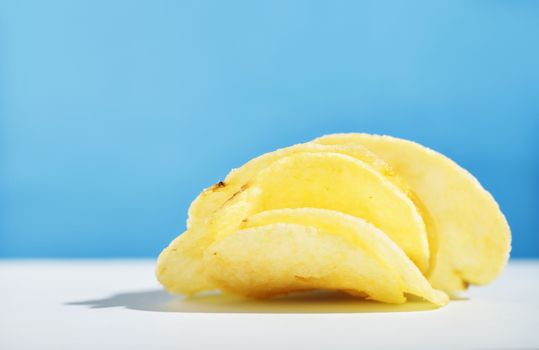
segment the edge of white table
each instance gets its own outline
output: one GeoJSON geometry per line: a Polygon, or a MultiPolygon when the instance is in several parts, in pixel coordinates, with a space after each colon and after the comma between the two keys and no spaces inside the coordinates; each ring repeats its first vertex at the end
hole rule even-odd
{"type": "Polygon", "coordinates": [[[293,347],[315,349],[507,349],[527,350],[539,349],[539,260],[512,260],[501,277],[488,286],[472,288],[443,308],[435,309],[428,303],[416,300],[400,306],[388,305],[323,293],[266,301],[251,301],[233,297],[215,295],[195,298],[167,295],[154,278],[155,260],[0,260],[0,349],[211,349],[272,349],[293,347]]]}

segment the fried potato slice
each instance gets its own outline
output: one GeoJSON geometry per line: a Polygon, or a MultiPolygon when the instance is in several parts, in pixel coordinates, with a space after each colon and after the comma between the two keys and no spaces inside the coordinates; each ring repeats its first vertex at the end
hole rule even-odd
{"type": "Polygon", "coordinates": [[[239,168],[233,170],[227,175],[226,179],[206,189],[194,200],[189,209],[189,215],[187,223],[188,228],[206,224],[211,215],[244,186],[250,180],[254,177],[262,170],[267,167],[272,163],[282,158],[299,153],[328,152],[343,154],[350,156],[363,161],[369,164],[406,193],[408,193],[408,189],[405,183],[399,178],[388,164],[365,147],[358,145],[323,145],[312,143],[299,144],[264,154],[251,160],[239,168]]]}
{"type": "Polygon", "coordinates": [[[256,202],[261,192],[255,188],[241,190],[234,196],[227,201],[227,205],[220,208],[214,214],[207,224],[193,226],[174,240],[162,252],[157,260],[156,275],[158,280],[169,292],[174,293],[190,295],[200,292],[216,289],[206,277],[203,261],[204,250],[214,242],[217,232],[224,236],[235,232],[252,209],[252,203],[256,202]]]}
{"type": "Polygon", "coordinates": [[[204,270],[204,266],[201,261],[201,257],[205,248],[212,243],[208,236],[194,233],[191,231],[186,231],[173,240],[160,254],[157,261],[156,272],[156,276],[159,282],[164,286],[167,291],[173,293],[190,295],[199,292],[214,289],[213,285],[205,278],[204,270]]]}
{"type": "Polygon", "coordinates": [[[325,153],[299,153],[278,160],[262,171],[249,182],[249,186],[260,189],[260,196],[250,211],[250,215],[263,211],[272,209],[309,207],[334,210],[362,218],[384,231],[411,259],[423,272],[427,268],[429,256],[428,240],[423,220],[412,201],[397,187],[369,165],[364,162],[346,155],[327,152],[325,153]]]}
{"type": "Polygon", "coordinates": [[[242,221],[252,215],[269,209],[311,207],[330,209],[361,217],[377,226],[389,235],[423,271],[427,269],[429,257],[429,250],[425,227],[421,216],[412,202],[398,187],[365,162],[346,155],[330,152],[299,152],[276,161],[260,172],[222,205],[203,224],[194,227],[183,234],[185,237],[176,241],[163,251],[158,262],[157,277],[170,292],[191,294],[211,288],[211,284],[205,279],[202,255],[211,242],[221,239],[241,228],[242,221]],[[175,268],[167,268],[171,264],[177,264],[175,268]],[[189,246],[185,250],[181,245],[189,246]],[[182,265],[187,267],[182,271],[182,265]]]}
{"type": "Polygon", "coordinates": [[[438,305],[445,305],[448,301],[448,297],[445,293],[433,289],[427,280],[416,266],[402,250],[384,233],[371,224],[362,219],[335,211],[323,209],[309,208],[299,208],[297,209],[278,209],[262,212],[251,217],[243,224],[243,228],[249,228],[280,223],[302,225],[316,228],[319,232],[326,232],[340,237],[352,246],[356,247],[367,254],[373,257],[385,267],[390,269],[397,273],[401,282],[400,291],[418,296],[438,305]]]}
{"type": "Polygon", "coordinates": [[[375,258],[351,245],[337,235],[321,231],[316,228],[301,225],[277,223],[238,231],[212,244],[205,254],[206,272],[213,283],[223,291],[254,297],[266,297],[298,291],[317,289],[345,291],[355,295],[365,295],[370,299],[390,303],[402,303],[406,301],[400,286],[400,280],[395,272],[379,263],[375,258]]]}
{"type": "Polygon", "coordinates": [[[491,281],[501,273],[509,257],[511,238],[510,228],[497,203],[472,175],[448,158],[441,154],[411,141],[385,136],[362,134],[335,134],[319,138],[313,141],[320,144],[343,145],[350,144],[363,145],[388,162],[398,174],[403,178],[427,209],[432,219],[438,239],[438,250],[433,268],[429,275],[429,279],[435,288],[450,291],[457,291],[465,289],[469,283],[478,285],[482,285],[491,281]]]}
{"type": "Polygon", "coordinates": [[[208,247],[202,243],[207,237],[208,227],[211,216],[236,194],[241,192],[246,183],[262,170],[278,159],[297,153],[320,152],[329,152],[345,154],[368,163],[406,193],[409,192],[404,182],[400,179],[386,162],[376,156],[365,147],[356,145],[322,145],[311,143],[295,145],[264,154],[251,160],[239,168],[233,170],[227,175],[226,179],[202,191],[192,203],[189,209],[187,225],[188,230],[182,234],[183,238],[178,238],[165,249],[158,260],[157,273],[159,280],[169,281],[164,286],[180,285],[172,283],[172,276],[184,276],[183,279],[191,281],[190,285],[185,285],[186,289],[178,289],[172,288],[171,291],[190,294],[209,289],[210,285],[205,279],[202,270],[200,259],[201,250],[198,246],[208,247]],[[176,266],[163,267],[172,264],[176,266]]]}

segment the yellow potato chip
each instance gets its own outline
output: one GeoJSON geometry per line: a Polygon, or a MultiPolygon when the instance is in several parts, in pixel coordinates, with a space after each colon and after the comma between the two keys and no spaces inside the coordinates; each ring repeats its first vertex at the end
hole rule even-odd
{"type": "Polygon", "coordinates": [[[421,216],[412,202],[401,190],[366,163],[346,155],[329,152],[325,153],[299,153],[278,160],[262,171],[249,182],[249,186],[260,189],[260,196],[251,210],[250,215],[270,209],[311,207],[334,210],[362,218],[384,231],[416,264],[420,269],[425,270],[428,264],[429,250],[425,226],[421,216]]]}
{"type": "Polygon", "coordinates": [[[173,240],[160,254],[157,263],[156,272],[156,276],[160,283],[171,293],[186,294],[190,295],[199,292],[214,289],[213,285],[205,278],[204,270],[204,266],[201,261],[201,256],[208,245],[212,243],[208,236],[196,234],[191,231],[186,231],[173,240]]]}
{"type": "Polygon", "coordinates": [[[307,152],[293,154],[276,161],[260,172],[216,210],[202,225],[196,226],[184,233],[184,237],[167,247],[159,259],[157,271],[158,278],[169,291],[190,294],[211,288],[211,283],[206,281],[201,259],[203,252],[212,241],[221,239],[239,229],[242,221],[251,215],[264,210],[282,208],[314,207],[336,210],[363,218],[385,231],[423,271],[427,269],[429,256],[429,250],[425,227],[421,217],[411,200],[394,184],[366,163],[346,155],[329,152],[307,152]],[[187,266],[186,273],[181,272],[178,268],[171,269],[167,268],[170,263],[187,266]],[[177,245],[190,246],[189,251],[177,245]]]}
{"type": "Polygon", "coordinates": [[[331,152],[345,154],[364,161],[372,166],[381,173],[390,181],[407,193],[407,189],[404,183],[395,173],[386,162],[378,158],[371,152],[363,146],[351,145],[321,145],[310,143],[295,145],[264,154],[251,160],[238,169],[233,169],[224,180],[202,191],[200,195],[193,201],[189,209],[187,225],[188,230],[182,234],[183,238],[175,241],[163,251],[159,260],[157,272],[159,280],[167,281],[166,286],[177,286],[181,284],[172,284],[171,281],[182,279],[192,281],[182,289],[176,289],[169,287],[170,291],[191,294],[199,291],[211,289],[202,272],[203,268],[200,261],[200,254],[207,245],[200,243],[207,239],[208,224],[212,215],[236,194],[241,192],[246,183],[262,170],[278,159],[297,153],[318,152],[331,152]],[[163,268],[164,266],[175,264],[176,267],[163,268]],[[189,245],[190,249],[182,248],[189,245]],[[171,276],[185,276],[175,278],[171,276]]]}
{"type": "Polygon", "coordinates": [[[237,230],[242,221],[249,213],[252,207],[252,203],[257,201],[260,191],[254,188],[247,190],[242,190],[228,200],[226,205],[216,211],[207,224],[192,227],[177,238],[167,247],[163,250],[158,259],[156,271],[157,278],[164,287],[170,292],[190,295],[200,292],[214,289],[212,283],[207,280],[204,270],[203,255],[208,246],[214,242],[216,234],[227,235],[237,230]]]}
{"type": "MultiPolygon", "coordinates": [[[[362,219],[331,210],[310,208],[300,208],[298,209],[278,209],[262,212],[251,217],[243,224],[243,228],[249,228],[280,223],[302,225],[316,228],[318,231],[336,235],[343,239],[351,246],[355,246],[363,252],[373,257],[384,266],[397,273],[401,283],[400,288],[403,292],[418,296],[438,305],[445,305],[448,301],[448,296],[443,292],[434,290],[416,266],[408,257],[386,234],[362,219]]],[[[247,245],[244,249],[250,249],[247,245]]]]}
{"type": "Polygon", "coordinates": [[[344,154],[366,162],[382,174],[405,192],[408,192],[406,185],[395,173],[387,163],[375,155],[365,147],[357,145],[322,145],[311,143],[299,144],[274,151],[262,155],[249,161],[241,167],[233,170],[227,175],[226,179],[206,189],[194,200],[189,209],[188,228],[195,226],[206,224],[209,217],[228,200],[244,186],[247,182],[272,163],[284,157],[299,153],[328,152],[344,154]]]}
{"type": "Polygon", "coordinates": [[[490,282],[501,273],[509,257],[511,238],[510,228],[493,197],[486,191],[472,175],[448,158],[432,150],[413,142],[387,136],[360,134],[338,134],[325,136],[314,141],[321,144],[350,144],[363,145],[388,162],[410,187],[429,212],[438,238],[438,252],[429,279],[434,287],[448,291],[458,291],[466,288],[469,283],[480,285],[490,282]]]}
{"type": "Polygon", "coordinates": [[[355,295],[365,295],[370,299],[391,303],[402,303],[406,300],[400,287],[400,281],[397,275],[390,269],[381,265],[376,259],[349,244],[336,235],[320,231],[313,227],[291,224],[272,224],[238,231],[211,245],[205,255],[206,273],[215,285],[224,291],[255,297],[265,297],[292,292],[316,289],[339,290],[350,292],[355,295]]]}

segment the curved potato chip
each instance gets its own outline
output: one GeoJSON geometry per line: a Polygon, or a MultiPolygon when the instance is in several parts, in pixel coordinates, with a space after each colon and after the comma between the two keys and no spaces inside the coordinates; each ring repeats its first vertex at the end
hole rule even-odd
{"type": "Polygon", "coordinates": [[[226,205],[215,212],[210,223],[192,227],[174,240],[163,250],[158,259],[156,271],[157,280],[171,293],[180,293],[190,295],[200,292],[214,289],[213,283],[208,281],[204,272],[203,255],[208,246],[213,243],[217,232],[223,235],[229,234],[237,230],[243,219],[247,216],[260,193],[255,187],[247,190],[243,190],[228,200],[226,205]]]}
{"type": "Polygon", "coordinates": [[[156,276],[159,282],[164,286],[166,290],[172,293],[181,293],[189,295],[202,291],[214,289],[213,285],[205,278],[204,271],[204,267],[200,260],[200,256],[205,248],[213,242],[208,240],[209,236],[195,234],[191,231],[186,231],[173,240],[160,254],[157,261],[156,276]]]}
{"type": "Polygon", "coordinates": [[[366,134],[336,134],[318,138],[314,142],[324,144],[357,144],[365,146],[390,163],[397,172],[407,183],[428,210],[432,218],[439,240],[437,257],[429,278],[434,287],[448,291],[456,291],[465,289],[469,283],[480,285],[490,282],[501,273],[509,257],[511,235],[509,225],[494,199],[479,183],[472,175],[448,158],[437,152],[413,142],[392,137],[366,134]]]}
{"type": "Polygon", "coordinates": [[[395,185],[367,164],[355,158],[331,152],[317,153],[296,153],[278,160],[262,171],[215,212],[204,224],[187,231],[184,238],[166,248],[159,260],[157,271],[158,278],[169,291],[190,294],[212,288],[202,272],[202,254],[211,242],[222,238],[240,228],[242,220],[253,214],[264,210],[281,208],[314,207],[337,210],[366,219],[385,231],[410,257],[423,271],[427,267],[429,250],[424,224],[416,208],[409,198],[395,185]],[[184,274],[179,267],[168,269],[170,263],[189,267],[184,274]],[[180,244],[190,246],[189,250],[183,249],[180,244]],[[190,273],[197,270],[197,274],[190,273]]]}
{"type": "Polygon", "coordinates": [[[405,183],[399,178],[388,164],[365,147],[357,145],[323,145],[311,143],[299,144],[264,154],[251,160],[239,168],[233,170],[227,175],[226,179],[202,191],[200,195],[193,201],[189,209],[187,227],[190,228],[194,226],[206,224],[208,218],[230,198],[236,193],[251,179],[262,170],[267,167],[272,163],[284,157],[299,153],[318,152],[328,152],[344,154],[366,162],[377,170],[406,193],[408,193],[408,189],[405,183]]]}
{"type": "Polygon", "coordinates": [[[320,231],[313,227],[291,224],[272,224],[238,231],[212,244],[207,251],[204,257],[206,264],[206,273],[216,286],[225,291],[252,297],[265,297],[292,292],[316,289],[341,290],[356,295],[366,294],[368,298],[389,303],[402,303],[406,301],[400,286],[400,280],[394,272],[381,264],[371,256],[352,246],[336,235],[320,231]]]}
{"type": "MultiPolygon", "coordinates": [[[[448,301],[448,296],[443,292],[434,290],[427,280],[422,274],[417,267],[409,258],[386,234],[362,219],[331,210],[310,208],[301,208],[297,209],[280,209],[265,211],[250,217],[243,225],[245,229],[279,223],[294,224],[313,227],[322,232],[327,232],[343,238],[349,244],[376,258],[384,266],[396,272],[401,280],[400,289],[404,292],[418,296],[438,305],[445,305],[448,301]]],[[[250,249],[246,245],[245,249],[250,249]]]]}
{"type": "Polygon", "coordinates": [[[429,251],[426,230],[423,220],[412,201],[396,186],[366,163],[346,155],[328,152],[326,153],[298,153],[278,160],[262,171],[249,182],[250,186],[260,189],[260,195],[250,211],[250,215],[263,211],[272,209],[309,207],[334,210],[362,218],[378,227],[390,237],[410,258],[423,272],[428,267],[429,251]]]}
{"type": "MultiPolygon", "coordinates": [[[[376,156],[365,147],[354,145],[322,145],[311,143],[295,145],[264,154],[251,160],[239,168],[233,170],[227,175],[226,179],[202,191],[192,203],[189,208],[187,224],[188,230],[181,234],[185,237],[176,241],[163,251],[163,257],[158,260],[158,279],[169,281],[165,286],[174,285],[170,283],[173,279],[171,275],[184,276],[184,278],[177,277],[176,280],[182,279],[192,281],[187,288],[179,292],[190,294],[211,288],[201,272],[202,268],[199,257],[201,252],[199,241],[203,240],[199,235],[206,235],[211,216],[237,193],[242,191],[242,187],[262,170],[278,159],[297,153],[318,152],[331,152],[345,154],[364,161],[372,166],[405,192],[409,193],[405,183],[400,179],[386,162],[376,156]],[[164,266],[170,263],[178,265],[165,270],[166,274],[162,272],[164,266]],[[182,245],[190,246],[189,250],[183,249],[182,245]]],[[[168,289],[172,292],[176,289],[168,289]]]]}

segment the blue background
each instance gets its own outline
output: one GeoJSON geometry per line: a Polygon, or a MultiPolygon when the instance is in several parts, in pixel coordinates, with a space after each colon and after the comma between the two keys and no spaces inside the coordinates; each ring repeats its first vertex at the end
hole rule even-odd
{"type": "Polygon", "coordinates": [[[514,231],[513,257],[539,257],[539,1],[471,1],[446,4],[396,2],[314,1],[46,1],[2,0],[0,10],[0,257],[75,257],[154,256],[183,229],[188,205],[200,190],[224,177],[228,170],[261,153],[331,132],[377,132],[413,139],[447,154],[472,172],[498,200],[514,231]]]}

